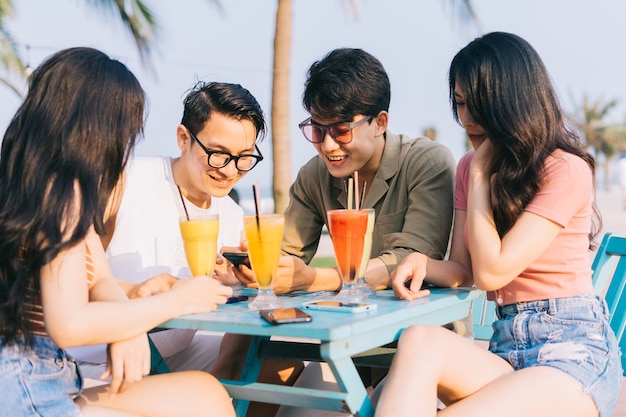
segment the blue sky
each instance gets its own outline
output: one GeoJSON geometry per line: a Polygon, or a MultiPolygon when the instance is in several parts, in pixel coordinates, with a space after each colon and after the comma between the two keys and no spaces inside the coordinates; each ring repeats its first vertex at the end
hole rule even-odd
{"type": "MultiPolygon", "coordinates": [[[[222,0],[223,15],[207,0],[150,1],[161,23],[157,52],[154,57],[156,77],[142,67],[132,42],[118,23],[104,18],[80,0],[15,0],[16,14],[7,24],[25,57],[33,67],[58,49],[78,45],[96,47],[124,62],[139,78],[150,100],[145,139],[136,151],[142,155],[177,155],[174,134],[182,113],[182,97],[196,79],[235,82],[242,84],[256,96],[269,117],[270,106],[274,17],[276,0],[222,0]]],[[[359,16],[352,15],[344,0],[294,0],[290,107],[293,172],[316,152],[304,139],[296,125],[307,116],[299,102],[307,67],[333,48],[346,46],[363,48],[379,58],[389,73],[392,89],[390,130],[415,136],[428,126],[435,126],[438,131],[438,140],[448,146],[458,159],[464,151],[464,133],[452,120],[447,97],[447,68],[454,54],[479,34],[475,28],[462,25],[446,6],[450,2],[442,0],[354,0],[359,16]]],[[[626,26],[623,22],[626,11],[626,2],[619,0],[517,0],[473,0],[483,32],[498,30],[513,32],[527,39],[541,54],[551,74],[566,110],[572,110],[585,93],[593,98],[618,99],[622,102],[612,115],[612,121],[623,122],[626,118],[626,26]]],[[[20,101],[8,89],[0,87],[0,127],[4,130],[20,101]]],[[[264,162],[241,181],[239,188],[246,189],[259,178],[263,187],[271,186],[271,164],[264,162]]],[[[269,137],[261,146],[263,155],[272,156],[269,137]]]]}

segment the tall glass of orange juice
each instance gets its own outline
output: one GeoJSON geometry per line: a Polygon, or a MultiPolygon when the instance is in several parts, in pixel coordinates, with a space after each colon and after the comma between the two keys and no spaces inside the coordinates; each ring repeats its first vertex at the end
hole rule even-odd
{"type": "Polygon", "coordinates": [[[203,275],[212,276],[214,269],[216,260],[217,248],[217,240],[219,229],[219,214],[211,214],[209,215],[194,217],[181,217],[179,222],[181,234],[184,244],[187,262],[192,276],[199,276],[203,275]]]}
{"type": "Polygon", "coordinates": [[[280,307],[280,303],[273,291],[272,282],[278,263],[280,256],[281,244],[284,228],[284,214],[263,214],[261,215],[244,215],[244,225],[248,248],[251,266],[256,276],[259,287],[257,295],[253,301],[249,305],[249,309],[258,310],[272,309],[280,307]]]}
{"type": "Polygon", "coordinates": [[[374,292],[366,280],[366,272],[369,261],[371,257],[372,237],[375,220],[375,209],[362,209],[368,212],[367,226],[364,238],[364,245],[362,257],[357,277],[357,284],[359,289],[365,297],[374,292]]]}
{"type": "Polygon", "coordinates": [[[328,226],[334,249],[338,270],[343,282],[342,289],[337,295],[337,299],[343,302],[357,302],[361,301],[366,297],[358,290],[357,280],[358,274],[361,264],[363,253],[365,236],[367,228],[369,215],[367,210],[336,209],[338,210],[328,210],[328,226]]]}

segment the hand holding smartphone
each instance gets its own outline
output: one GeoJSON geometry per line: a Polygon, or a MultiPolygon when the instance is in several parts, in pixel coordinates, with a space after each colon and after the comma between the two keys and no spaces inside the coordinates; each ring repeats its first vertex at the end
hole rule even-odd
{"type": "Polygon", "coordinates": [[[250,268],[250,263],[248,253],[230,252],[223,252],[221,255],[229,261],[236,267],[238,267],[243,264],[250,268]]]}
{"type": "Polygon", "coordinates": [[[312,317],[305,312],[297,308],[289,307],[291,308],[281,308],[270,310],[261,310],[260,313],[261,317],[273,325],[293,323],[308,322],[312,321],[312,317]]]}

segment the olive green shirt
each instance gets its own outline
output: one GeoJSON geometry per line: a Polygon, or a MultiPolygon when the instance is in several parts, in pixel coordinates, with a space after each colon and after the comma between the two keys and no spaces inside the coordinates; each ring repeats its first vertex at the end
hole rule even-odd
{"type": "MultiPolygon", "coordinates": [[[[380,165],[362,207],[376,209],[371,258],[379,257],[387,267],[390,274],[405,256],[416,251],[435,259],[442,259],[446,252],[453,218],[453,196],[455,161],[448,148],[427,138],[412,139],[404,135],[395,135],[387,131],[385,147],[380,165]]],[[[300,257],[308,264],[316,253],[323,227],[328,225],[326,210],[346,208],[347,197],[344,186],[345,179],[331,176],[322,158],[316,155],[302,167],[290,189],[290,202],[285,211],[285,231],[282,244],[283,253],[300,257]]]]}

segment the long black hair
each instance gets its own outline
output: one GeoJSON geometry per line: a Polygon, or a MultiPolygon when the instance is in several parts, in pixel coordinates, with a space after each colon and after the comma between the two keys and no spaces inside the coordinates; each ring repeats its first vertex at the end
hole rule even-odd
{"type": "Polygon", "coordinates": [[[93,48],[70,48],[54,54],[36,69],[29,79],[28,93],[10,123],[4,135],[0,156],[0,304],[0,337],[8,344],[22,333],[30,343],[32,334],[25,312],[26,294],[40,295],[40,270],[62,251],[82,242],[92,224],[99,234],[103,234],[103,219],[107,202],[120,177],[130,153],[143,132],[145,96],[139,82],[123,64],[93,48]]]}
{"type": "MultiPolygon", "coordinates": [[[[594,158],[582,147],[582,142],[576,132],[568,127],[547,70],[537,52],[528,42],[516,35],[500,32],[493,32],[476,39],[458,52],[452,61],[449,72],[449,91],[454,117],[460,124],[454,92],[457,83],[462,90],[467,109],[478,124],[484,128],[494,145],[496,155],[489,170],[494,178],[492,189],[493,212],[498,232],[501,237],[511,228],[542,184],[545,176],[544,169],[546,158],[558,149],[578,156],[586,162],[594,176],[595,170],[594,158]]],[[[601,219],[594,200],[594,224],[590,233],[591,246],[601,227],[601,219]]]]}

